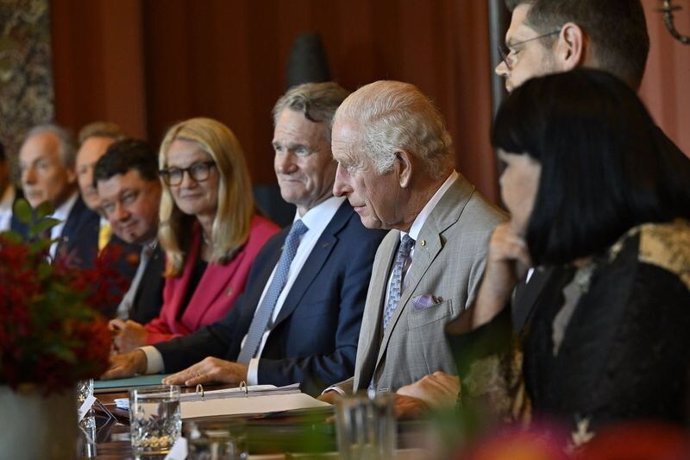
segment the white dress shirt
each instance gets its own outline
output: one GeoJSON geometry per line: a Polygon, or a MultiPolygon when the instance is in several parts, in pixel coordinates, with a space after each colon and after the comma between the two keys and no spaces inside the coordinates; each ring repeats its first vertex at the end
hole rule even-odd
{"type": "MultiPolygon", "coordinates": [[[[51,239],[55,240],[61,237],[67,219],[78,197],[78,193],[76,191],[58,207],[55,210],[50,217],[57,219],[59,223],[51,228],[51,239]]],[[[56,240],[50,247],[50,253],[51,259],[55,259],[58,243],[56,240]]]]}
{"type": "Polygon", "coordinates": [[[11,225],[11,220],[13,212],[12,208],[16,195],[16,191],[13,185],[9,184],[5,189],[0,200],[0,231],[5,231],[10,229],[11,225]]]}

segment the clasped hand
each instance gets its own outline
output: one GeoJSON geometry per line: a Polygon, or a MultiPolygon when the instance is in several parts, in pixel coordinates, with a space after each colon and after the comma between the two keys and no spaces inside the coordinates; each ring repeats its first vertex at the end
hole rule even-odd
{"type": "Polygon", "coordinates": [[[130,320],[125,321],[118,319],[114,319],[109,322],[109,328],[113,335],[113,351],[117,353],[126,353],[147,344],[148,332],[144,326],[134,321],[130,320]]]}

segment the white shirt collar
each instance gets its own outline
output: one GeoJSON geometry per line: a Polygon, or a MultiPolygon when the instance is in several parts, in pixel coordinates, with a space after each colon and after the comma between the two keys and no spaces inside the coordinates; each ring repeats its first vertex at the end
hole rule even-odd
{"type": "Polygon", "coordinates": [[[59,206],[55,210],[51,216],[56,219],[63,221],[66,221],[78,197],[78,193],[75,191],[72,195],[59,206]]]}
{"type": "Polygon", "coordinates": [[[12,184],[8,184],[8,185],[3,193],[2,197],[0,200],[0,210],[4,210],[8,209],[11,210],[16,194],[15,188],[12,184]]]}
{"type": "Polygon", "coordinates": [[[0,231],[8,230],[11,226],[12,208],[15,199],[16,193],[15,187],[12,184],[8,184],[0,200],[0,231]]]}
{"type": "Polygon", "coordinates": [[[321,234],[346,198],[344,197],[330,197],[307,211],[304,216],[300,217],[298,212],[297,212],[293,221],[300,220],[306,225],[310,233],[321,234]]]}
{"type": "MultiPolygon", "coordinates": [[[[444,194],[448,191],[452,184],[456,181],[459,175],[454,169],[448,177],[422,209],[413,222],[410,228],[409,235],[412,238],[416,241],[423,226],[428,217],[439,202],[444,194]]],[[[406,233],[401,231],[400,235],[401,240],[406,233]]]]}

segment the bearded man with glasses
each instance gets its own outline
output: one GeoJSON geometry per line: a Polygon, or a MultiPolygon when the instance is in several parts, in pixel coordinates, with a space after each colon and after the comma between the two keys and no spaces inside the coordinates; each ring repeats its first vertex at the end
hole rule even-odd
{"type": "MultiPolygon", "coordinates": [[[[547,74],[568,71],[583,66],[607,71],[625,82],[633,89],[638,90],[643,77],[650,45],[644,11],[640,0],[506,0],[506,5],[512,13],[511,22],[505,37],[505,46],[500,49],[502,59],[495,68],[497,74],[505,78],[506,89],[510,92],[530,78],[547,74]]],[[[525,274],[516,272],[516,277],[523,280],[517,285],[512,304],[514,327],[519,331],[524,327],[544,284],[553,276],[562,276],[558,270],[530,270],[525,274]]],[[[660,145],[682,161],[685,154],[658,128],[656,137],[660,145]]],[[[521,239],[523,235],[514,235],[521,239]]]]}
{"type": "Polygon", "coordinates": [[[502,60],[496,67],[495,72],[506,79],[506,87],[509,92],[531,77],[571,70],[580,66],[596,68],[610,72],[637,90],[641,82],[649,50],[649,40],[643,8],[639,0],[506,0],[506,5],[512,13],[511,23],[505,38],[505,48],[501,49],[502,60]]]}

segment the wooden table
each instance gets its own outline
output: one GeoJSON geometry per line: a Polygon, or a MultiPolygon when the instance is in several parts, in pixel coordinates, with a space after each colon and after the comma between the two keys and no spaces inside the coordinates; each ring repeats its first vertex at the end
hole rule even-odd
{"type": "MultiPolygon", "coordinates": [[[[310,458],[333,459],[338,458],[335,434],[335,425],[330,420],[332,412],[320,411],[310,414],[271,416],[227,417],[232,420],[243,419],[246,428],[248,449],[252,460],[305,459],[310,458]]],[[[97,398],[115,416],[115,420],[109,420],[100,413],[96,414],[97,427],[96,444],[92,448],[95,452],[95,458],[101,460],[123,460],[134,459],[130,444],[128,412],[115,408],[114,399],[127,397],[127,392],[120,391],[109,393],[97,393],[97,398]]],[[[398,436],[399,450],[395,459],[409,460],[429,458],[427,451],[412,447],[420,445],[419,435],[427,427],[420,422],[414,423],[399,423],[398,436]]]]}

